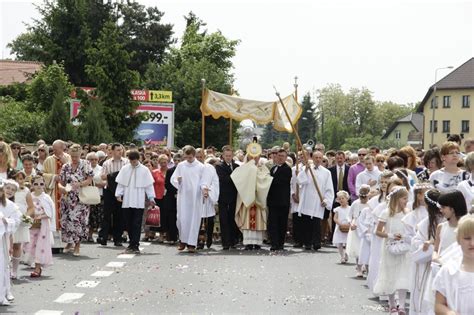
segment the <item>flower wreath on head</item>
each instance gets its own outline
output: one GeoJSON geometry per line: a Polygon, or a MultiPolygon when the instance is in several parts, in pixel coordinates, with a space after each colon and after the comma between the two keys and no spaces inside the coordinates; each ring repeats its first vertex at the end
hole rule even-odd
{"type": "Polygon", "coordinates": [[[426,191],[424,195],[424,197],[426,201],[427,202],[432,205],[436,207],[440,208],[440,204],[429,197],[428,194],[429,191],[426,191]]]}
{"type": "Polygon", "coordinates": [[[406,187],[400,186],[396,188],[387,195],[386,199],[389,201],[390,201],[391,197],[400,191],[403,190],[407,191],[406,187]]]}
{"type": "Polygon", "coordinates": [[[429,189],[427,190],[432,189],[435,188],[428,182],[423,182],[419,183],[416,183],[413,187],[414,190],[421,189],[419,190],[429,189]]]}

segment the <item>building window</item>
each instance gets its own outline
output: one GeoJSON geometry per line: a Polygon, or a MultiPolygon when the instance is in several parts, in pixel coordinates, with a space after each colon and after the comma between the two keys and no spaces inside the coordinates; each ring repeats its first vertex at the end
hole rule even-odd
{"type": "Polygon", "coordinates": [[[435,103],[435,108],[438,108],[438,96],[435,96],[437,97],[431,99],[431,107],[432,109],[435,103]]]}
{"type": "Polygon", "coordinates": [[[450,131],[450,121],[448,120],[443,120],[443,131],[441,132],[445,133],[449,133],[450,131]]]}
{"type": "Polygon", "coordinates": [[[438,126],[437,122],[439,121],[435,120],[434,123],[434,132],[433,129],[433,122],[431,119],[430,124],[430,133],[434,133],[432,132],[436,133],[438,130],[438,126]]]}
{"type": "Polygon", "coordinates": [[[395,139],[400,140],[401,138],[401,131],[400,130],[396,130],[395,133],[395,139]]]}
{"type": "Polygon", "coordinates": [[[461,127],[461,133],[469,133],[470,128],[469,127],[469,122],[471,121],[467,120],[462,120],[461,127]]]}
{"type": "Polygon", "coordinates": [[[443,96],[443,108],[448,108],[452,107],[450,105],[451,96],[443,96]]]}
{"type": "Polygon", "coordinates": [[[462,108],[470,108],[470,95],[463,95],[462,98],[462,108]]]}

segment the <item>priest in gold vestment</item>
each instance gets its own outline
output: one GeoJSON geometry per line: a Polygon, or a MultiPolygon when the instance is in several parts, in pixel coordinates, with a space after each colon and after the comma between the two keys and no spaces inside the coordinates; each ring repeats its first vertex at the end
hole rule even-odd
{"type": "Polygon", "coordinates": [[[267,229],[267,223],[268,211],[266,201],[268,192],[273,178],[271,176],[267,167],[264,165],[259,164],[261,149],[260,145],[253,143],[247,147],[247,162],[234,170],[230,177],[235,184],[238,193],[236,207],[235,220],[237,225],[243,234],[243,240],[246,250],[259,249],[261,244],[263,243],[264,233],[267,229]]]}

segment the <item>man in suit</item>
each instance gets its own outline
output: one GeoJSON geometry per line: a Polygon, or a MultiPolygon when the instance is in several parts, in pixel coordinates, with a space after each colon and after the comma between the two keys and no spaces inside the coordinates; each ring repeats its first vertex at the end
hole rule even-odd
{"type": "Polygon", "coordinates": [[[268,230],[271,242],[271,246],[270,250],[283,250],[287,228],[288,219],[290,204],[290,184],[292,176],[292,170],[286,163],[287,153],[284,149],[280,149],[274,156],[274,166],[271,168],[270,173],[273,179],[267,198],[267,205],[269,209],[268,224],[268,230]]]}
{"type": "Polygon", "coordinates": [[[227,145],[222,148],[222,160],[220,164],[216,165],[216,171],[219,178],[219,197],[218,201],[220,225],[222,244],[223,250],[228,250],[233,247],[238,243],[239,231],[235,221],[235,213],[237,194],[237,190],[230,176],[232,173],[238,166],[233,160],[233,149],[227,145]]]}
{"type": "MultiPolygon", "coordinates": [[[[333,167],[329,168],[329,170],[331,173],[333,187],[335,194],[340,191],[343,190],[349,193],[348,176],[350,167],[345,162],[345,152],[341,151],[337,151],[335,159],[336,163],[333,167]]],[[[339,206],[339,204],[334,198],[332,210],[339,206]]],[[[332,222],[332,231],[330,234],[330,239],[332,242],[332,238],[334,231],[334,222],[332,222]]],[[[332,213],[332,218],[334,217],[334,213],[332,213]]]]}

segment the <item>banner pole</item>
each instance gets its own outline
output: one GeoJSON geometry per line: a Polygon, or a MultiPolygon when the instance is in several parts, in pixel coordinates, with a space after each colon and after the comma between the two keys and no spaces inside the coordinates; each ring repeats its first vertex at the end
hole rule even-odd
{"type": "MultiPolygon", "coordinates": [[[[275,86],[274,88],[277,96],[281,105],[290,124],[295,134],[296,139],[299,146],[303,147],[302,144],[300,137],[297,130],[295,129],[295,125],[294,125],[286,108],[280,96],[280,93],[276,90],[275,86]]],[[[307,152],[304,151],[306,150],[302,150],[303,154],[303,158],[304,158],[307,169],[309,169],[312,179],[321,202],[323,201],[323,197],[318,184],[317,183],[316,178],[311,167],[309,165],[308,157],[306,156],[307,152]]]]}
{"type": "MultiPolygon", "coordinates": [[[[205,116],[203,111],[201,109],[201,121],[202,119],[201,126],[201,148],[204,149],[205,149],[205,116]]],[[[201,95],[203,101],[204,98],[206,81],[203,77],[201,80],[202,87],[202,91],[201,95]]]]}

